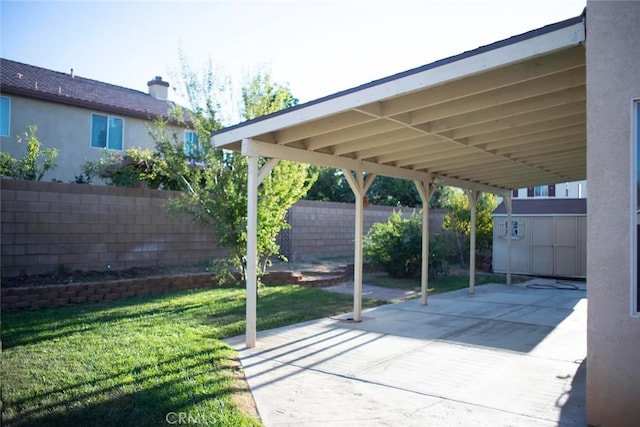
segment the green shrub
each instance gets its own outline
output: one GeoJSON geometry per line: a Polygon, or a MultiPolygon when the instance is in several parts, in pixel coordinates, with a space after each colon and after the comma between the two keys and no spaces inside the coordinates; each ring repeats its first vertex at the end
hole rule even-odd
{"type": "MultiPolygon", "coordinates": [[[[375,223],[364,238],[364,255],[368,262],[381,269],[394,278],[400,278],[415,277],[420,273],[422,260],[422,215],[414,213],[409,218],[403,218],[400,211],[392,213],[386,223],[375,223]]],[[[430,234],[429,269],[430,276],[448,274],[448,265],[446,261],[447,250],[439,234],[430,234]]]]}
{"type": "Polygon", "coordinates": [[[86,163],[83,167],[83,173],[88,179],[96,176],[102,178],[107,185],[134,187],[144,181],[148,187],[154,189],[176,189],[177,185],[174,179],[169,176],[166,163],[160,154],[151,150],[139,148],[127,149],[124,153],[104,150],[103,157],[96,161],[86,163]]]}
{"type": "Polygon", "coordinates": [[[21,158],[15,158],[4,152],[0,152],[0,175],[16,179],[24,180],[41,181],[47,171],[54,169],[56,166],[55,161],[58,155],[58,150],[54,148],[42,148],[42,144],[36,135],[37,131],[37,126],[31,124],[22,135],[17,136],[17,140],[19,144],[26,142],[26,154],[21,158]]]}

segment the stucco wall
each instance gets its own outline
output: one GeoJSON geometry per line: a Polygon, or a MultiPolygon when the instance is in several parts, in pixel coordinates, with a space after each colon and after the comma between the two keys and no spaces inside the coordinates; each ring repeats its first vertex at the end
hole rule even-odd
{"type": "Polygon", "coordinates": [[[588,305],[587,408],[587,422],[595,426],[636,426],[640,417],[640,319],[631,315],[630,256],[630,133],[631,99],[640,95],[640,2],[587,1],[587,166],[589,187],[587,236],[588,244],[588,305]]]}
{"type": "Polygon", "coordinates": [[[45,176],[44,180],[49,181],[54,179],[66,182],[74,180],[75,176],[81,174],[81,167],[88,161],[94,161],[103,156],[103,149],[91,148],[91,133],[92,113],[109,115],[124,118],[124,149],[139,147],[153,149],[156,145],[148,133],[145,120],[104,113],[99,111],[86,109],[32,99],[9,94],[3,94],[11,99],[11,110],[10,137],[0,137],[1,150],[10,154],[15,157],[22,157],[26,149],[25,144],[17,144],[16,136],[22,134],[29,125],[37,125],[37,136],[45,147],[53,147],[59,150],[56,168],[45,176]]]}

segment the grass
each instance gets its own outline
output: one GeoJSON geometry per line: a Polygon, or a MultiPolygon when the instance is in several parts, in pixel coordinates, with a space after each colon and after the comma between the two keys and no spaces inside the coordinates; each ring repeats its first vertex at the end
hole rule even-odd
{"type": "MultiPolygon", "coordinates": [[[[379,272],[374,272],[363,275],[363,282],[367,284],[384,287],[398,289],[420,291],[421,286],[420,278],[408,278],[402,279],[390,277],[387,273],[379,272]]],[[[469,287],[469,278],[468,274],[452,274],[435,278],[429,279],[429,293],[442,293],[469,287]]],[[[506,276],[498,274],[477,274],[475,284],[480,285],[491,283],[506,284],[506,276]]],[[[512,283],[518,283],[528,279],[516,276],[512,276],[512,283]]]]}
{"type": "MultiPolygon", "coordinates": [[[[141,297],[108,303],[2,314],[2,425],[7,426],[148,426],[175,423],[181,413],[196,424],[232,426],[261,426],[260,420],[240,410],[235,399],[242,390],[242,383],[237,377],[236,352],[220,340],[245,332],[245,294],[243,288],[234,287],[181,293],[167,296],[141,297]]],[[[352,296],[292,285],[262,288],[258,303],[258,329],[262,330],[350,311],[352,307],[352,296]]],[[[365,306],[378,305],[378,301],[364,301],[365,306]]]]}

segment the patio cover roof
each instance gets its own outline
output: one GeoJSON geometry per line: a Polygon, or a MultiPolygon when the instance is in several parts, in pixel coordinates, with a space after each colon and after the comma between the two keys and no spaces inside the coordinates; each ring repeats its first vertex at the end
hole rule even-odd
{"type": "Polygon", "coordinates": [[[252,152],[266,157],[290,160],[425,182],[437,182],[469,189],[499,193],[514,188],[586,179],[586,129],[585,24],[583,15],[417,68],[222,130],[212,136],[215,147],[240,151],[243,140],[252,140],[252,152]]]}
{"type": "MultiPolygon", "coordinates": [[[[362,321],[363,198],[377,174],[413,180],[423,201],[421,294],[422,304],[427,304],[428,284],[428,202],[435,182],[467,189],[471,210],[470,253],[475,253],[475,209],[478,191],[503,193],[510,206],[510,189],[586,179],[586,113],[585,26],[584,15],[554,24],[446,59],[225,129],[213,134],[212,142],[216,147],[240,151],[248,157],[247,232],[247,300],[246,343],[249,348],[256,344],[257,240],[258,185],[280,159],[341,168],[355,196],[354,300],[353,321],[362,321]],[[272,159],[259,169],[258,156],[272,159]]],[[[470,256],[469,292],[474,293],[475,273],[475,256],[470,256]]],[[[506,281],[510,283],[509,268],[506,281]]]]}

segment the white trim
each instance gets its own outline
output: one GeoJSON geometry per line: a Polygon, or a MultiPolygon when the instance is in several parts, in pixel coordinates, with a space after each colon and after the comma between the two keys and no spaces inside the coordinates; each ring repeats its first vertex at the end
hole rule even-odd
{"type": "Polygon", "coordinates": [[[6,135],[2,134],[0,134],[1,137],[10,137],[11,135],[11,106],[12,102],[11,101],[11,97],[10,97],[3,95],[0,98],[4,98],[8,100],[9,104],[7,122],[7,133],[6,135]]]}
{"type": "Polygon", "coordinates": [[[636,262],[638,254],[638,246],[639,244],[637,236],[638,216],[637,183],[640,166],[637,161],[638,152],[640,141],[640,98],[631,99],[631,116],[630,147],[631,151],[630,160],[630,229],[630,283],[631,287],[630,291],[630,307],[631,315],[635,317],[640,317],[640,308],[638,301],[639,284],[637,276],[639,267],[636,262]]]}

